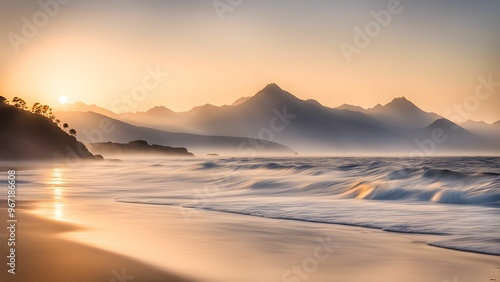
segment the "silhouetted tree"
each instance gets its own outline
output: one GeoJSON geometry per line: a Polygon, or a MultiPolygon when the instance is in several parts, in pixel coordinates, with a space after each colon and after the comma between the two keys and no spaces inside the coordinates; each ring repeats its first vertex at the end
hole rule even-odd
{"type": "Polygon", "coordinates": [[[37,114],[41,114],[42,106],[40,103],[36,102],[32,107],[31,112],[37,114]]]}
{"type": "Polygon", "coordinates": [[[14,97],[12,100],[12,105],[16,107],[17,108],[21,109],[25,109],[26,107],[26,102],[22,99],[18,97],[14,97]]]}
{"type": "Polygon", "coordinates": [[[41,115],[46,116],[44,117],[48,117],[50,116],[49,114],[51,111],[50,107],[47,105],[43,105],[41,108],[41,115]]]}
{"type": "Polygon", "coordinates": [[[5,97],[1,96],[0,97],[0,104],[8,104],[8,101],[5,97]]]}
{"type": "Polygon", "coordinates": [[[71,136],[76,136],[77,133],[75,129],[71,129],[70,128],[69,133],[71,136]]]}
{"type": "Polygon", "coordinates": [[[63,129],[65,130],[70,126],[66,123],[63,124],[63,129]]]}

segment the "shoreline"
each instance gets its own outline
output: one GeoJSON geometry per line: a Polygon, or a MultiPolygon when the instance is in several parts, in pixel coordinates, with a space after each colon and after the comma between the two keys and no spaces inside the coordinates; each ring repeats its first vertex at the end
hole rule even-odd
{"type": "MultiPolygon", "coordinates": [[[[114,199],[115,202],[124,204],[139,205],[161,206],[170,207],[180,207],[184,209],[193,209],[199,211],[211,212],[216,213],[229,214],[274,220],[297,222],[298,223],[306,223],[330,225],[342,227],[352,227],[380,231],[386,233],[390,233],[402,235],[410,235],[433,236],[445,236],[450,234],[445,233],[419,232],[408,232],[391,230],[387,230],[383,228],[345,223],[339,223],[317,220],[293,219],[294,218],[278,217],[264,216],[233,211],[225,211],[206,208],[188,208],[173,204],[151,203],[147,203],[128,201],[122,201],[114,199]]],[[[451,247],[435,245],[432,241],[425,244],[430,247],[460,252],[476,254],[496,257],[500,257],[500,254],[484,252],[473,250],[469,250],[451,247]]]]}
{"type": "MultiPolygon", "coordinates": [[[[43,282],[94,281],[127,281],[164,282],[192,282],[193,280],[186,279],[159,269],[130,257],[125,256],[106,250],[63,238],[61,235],[69,232],[82,231],[83,229],[73,223],[61,222],[30,213],[31,209],[26,207],[26,202],[18,207],[18,216],[16,246],[16,274],[9,274],[5,265],[0,269],[0,281],[39,281],[43,282]]],[[[4,258],[8,251],[6,239],[7,235],[2,232],[0,239],[0,253],[4,258]]],[[[3,227],[7,219],[3,208],[0,217],[3,227]]],[[[1,201],[4,207],[5,202],[1,201]]]]}
{"type": "MultiPolygon", "coordinates": [[[[106,216],[102,219],[107,222],[116,222],[116,226],[109,226],[107,230],[84,224],[75,224],[71,221],[59,221],[37,213],[33,205],[23,202],[19,215],[19,231],[18,274],[6,276],[6,270],[2,271],[0,278],[12,278],[6,281],[45,281],[49,282],[86,281],[111,281],[122,273],[134,277],[133,281],[157,282],[220,281],[319,281],[323,282],[340,281],[344,282],[371,281],[397,282],[450,281],[470,282],[489,281],[500,278],[500,259],[496,256],[451,250],[429,246],[425,241],[430,235],[396,233],[354,226],[284,220],[202,210],[187,225],[179,215],[177,207],[159,206],[132,207],[126,203],[110,202],[106,206],[115,214],[128,219],[123,222],[115,216],[106,216]],[[316,249],[321,246],[321,252],[330,255],[325,261],[317,260],[318,266],[313,272],[303,272],[310,278],[302,279],[293,272],[297,265],[304,271],[308,270],[305,263],[311,258],[316,259],[316,249]],[[140,253],[130,244],[143,236],[139,229],[147,230],[152,237],[139,249],[144,251],[140,253]],[[128,239],[117,243],[114,236],[127,232],[128,239]],[[175,276],[172,272],[194,277],[190,280],[175,276]],[[91,241],[96,238],[104,240],[99,245],[91,241]],[[324,252],[330,248],[333,252],[324,252]]],[[[1,238],[0,254],[6,254],[5,241],[1,238]]],[[[2,212],[0,220],[6,219],[2,212]]]]}
{"type": "Polygon", "coordinates": [[[455,277],[461,282],[477,282],[500,278],[500,257],[438,248],[426,244],[431,235],[397,233],[362,227],[283,220],[201,210],[192,217],[189,225],[184,222],[178,207],[166,206],[133,206],[123,203],[105,205],[121,217],[125,218],[118,230],[106,228],[68,237],[81,242],[127,255],[137,253],[139,259],[161,269],[172,269],[185,275],[195,274],[194,279],[202,281],[218,282],[251,281],[270,282],[287,281],[348,282],[369,281],[400,282],[454,281],[455,277]],[[327,260],[316,260],[317,266],[301,278],[293,273],[296,266],[303,270],[307,270],[309,259],[317,257],[315,252],[318,247],[333,248],[327,260]],[[140,255],[130,243],[145,234],[151,234],[140,255]],[[110,242],[101,238],[105,234],[119,234],[129,232],[128,239],[121,242],[110,242]],[[139,227],[147,232],[133,229],[129,226],[139,227]]]}

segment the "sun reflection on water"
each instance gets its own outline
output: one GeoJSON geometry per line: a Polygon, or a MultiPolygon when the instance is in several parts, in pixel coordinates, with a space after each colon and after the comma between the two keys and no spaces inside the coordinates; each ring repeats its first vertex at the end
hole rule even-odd
{"type": "Polygon", "coordinates": [[[54,168],[51,173],[50,177],[46,183],[47,183],[52,190],[53,198],[52,207],[53,205],[53,218],[57,220],[64,220],[63,216],[64,214],[64,206],[63,201],[64,187],[66,183],[64,177],[64,170],[60,168],[54,168]]]}

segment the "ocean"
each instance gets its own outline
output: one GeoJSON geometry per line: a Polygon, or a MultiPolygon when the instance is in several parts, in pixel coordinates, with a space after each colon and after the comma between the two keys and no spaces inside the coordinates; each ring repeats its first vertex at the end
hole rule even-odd
{"type": "Polygon", "coordinates": [[[18,163],[16,168],[18,177],[18,200],[37,201],[40,208],[56,219],[67,220],[71,210],[78,210],[76,214],[95,213],[96,207],[105,207],[106,203],[117,202],[133,212],[137,207],[146,205],[151,208],[166,206],[179,207],[179,216],[189,225],[198,215],[199,211],[206,210],[218,213],[226,213],[299,222],[311,222],[362,227],[406,234],[418,234],[433,235],[427,244],[431,246],[500,256],[500,158],[481,157],[391,158],[316,158],[305,157],[283,158],[194,158],[156,159],[144,158],[95,162],[84,162],[73,165],[49,165],[18,163]]]}

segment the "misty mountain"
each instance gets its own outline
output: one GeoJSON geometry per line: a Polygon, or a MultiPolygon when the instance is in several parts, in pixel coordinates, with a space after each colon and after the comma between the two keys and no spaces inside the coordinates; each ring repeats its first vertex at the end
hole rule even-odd
{"type": "Polygon", "coordinates": [[[76,102],[74,103],[61,105],[53,109],[54,112],[71,112],[69,111],[76,112],[93,112],[110,117],[116,118],[120,116],[120,115],[104,108],[98,106],[94,104],[89,105],[82,102],[76,102]]]}
{"type": "Polygon", "coordinates": [[[419,128],[424,127],[441,118],[438,114],[423,111],[413,103],[404,97],[396,98],[389,103],[383,106],[379,104],[373,108],[363,111],[368,115],[388,124],[404,128],[419,128]]]}
{"type": "Polygon", "coordinates": [[[348,104],[343,104],[335,109],[344,110],[348,110],[353,111],[364,112],[367,110],[359,106],[356,106],[348,104]]]}
{"type": "Polygon", "coordinates": [[[252,97],[241,97],[231,104],[233,106],[235,106],[241,104],[245,102],[252,97]]]}
{"type": "Polygon", "coordinates": [[[127,143],[134,140],[144,140],[151,144],[175,147],[185,147],[196,154],[215,153],[242,154],[246,155],[263,154],[292,154],[294,151],[288,147],[272,142],[250,138],[231,137],[221,136],[207,136],[195,134],[179,133],[169,132],[143,127],[136,126],[99,114],[92,112],[57,112],[58,118],[67,122],[78,131],[78,139],[85,143],[100,143],[104,142],[127,143]]]}
{"type": "Polygon", "coordinates": [[[470,132],[474,133],[474,134],[488,138],[500,139],[500,121],[498,121],[492,124],[488,124],[484,122],[480,121],[473,121],[469,120],[460,124],[461,126],[470,132]]]}
{"type": "Polygon", "coordinates": [[[175,113],[175,112],[163,106],[157,106],[155,107],[154,107],[145,112],[140,112],[137,114],[154,115],[160,115],[167,116],[175,113]]]}
{"type": "Polygon", "coordinates": [[[461,151],[466,154],[472,152],[478,153],[482,152],[487,153],[500,148],[500,143],[496,144],[487,138],[473,133],[445,118],[441,118],[424,128],[411,131],[409,134],[413,135],[415,143],[421,151],[425,152],[430,151],[430,152],[451,153],[461,151]]]}
{"type": "Polygon", "coordinates": [[[334,148],[340,150],[357,150],[361,148],[381,149],[400,144],[405,137],[378,121],[362,113],[328,108],[316,102],[304,101],[285,91],[275,84],[270,84],[240,105],[216,107],[206,105],[188,113],[181,122],[191,131],[229,136],[256,136],[262,139],[270,139],[290,146],[294,149],[312,147],[321,150],[334,148]]]}
{"type": "Polygon", "coordinates": [[[365,109],[361,107],[347,104],[344,104],[336,108],[345,110],[356,111],[364,113],[371,117],[390,125],[396,126],[402,128],[422,128],[429,125],[436,120],[442,118],[442,117],[434,113],[425,112],[413,103],[404,97],[399,97],[384,105],[378,104],[374,107],[369,109],[365,109]]]}
{"type": "MultiPolygon", "coordinates": [[[[370,109],[347,105],[336,108],[325,107],[315,100],[302,100],[274,84],[270,84],[253,96],[244,98],[232,105],[216,106],[209,104],[196,107],[186,112],[174,112],[164,108],[153,109],[143,113],[131,113],[120,116],[120,119],[134,125],[155,128],[161,130],[207,135],[243,137],[250,137],[272,141],[288,146],[302,152],[329,153],[345,153],[349,154],[398,152],[403,153],[420,149],[417,140],[425,140],[432,137],[433,131],[441,126],[447,133],[447,141],[439,145],[436,152],[445,152],[465,150],[498,150],[500,143],[487,136],[468,131],[433,113],[425,112],[403,97],[397,98],[385,105],[378,105],[370,109]],[[469,146],[470,142],[482,144],[482,148],[469,146]]],[[[178,144],[189,148],[188,144],[178,144]]]]}

